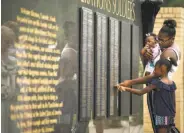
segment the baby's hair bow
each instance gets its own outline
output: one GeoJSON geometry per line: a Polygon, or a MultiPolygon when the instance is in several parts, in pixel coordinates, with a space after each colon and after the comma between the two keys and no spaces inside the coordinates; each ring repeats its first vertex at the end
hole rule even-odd
{"type": "Polygon", "coordinates": [[[147,37],[150,36],[150,33],[147,33],[146,35],[147,37]]]}

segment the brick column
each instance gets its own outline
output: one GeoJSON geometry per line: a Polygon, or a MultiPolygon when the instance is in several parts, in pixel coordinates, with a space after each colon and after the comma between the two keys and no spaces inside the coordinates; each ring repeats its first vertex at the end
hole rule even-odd
{"type": "MultiPolygon", "coordinates": [[[[161,8],[157,16],[154,28],[154,33],[158,34],[159,31],[165,19],[171,18],[176,20],[177,24],[177,27],[176,32],[177,32],[176,36],[175,41],[178,45],[180,47],[181,53],[181,61],[179,66],[177,72],[175,72],[173,79],[176,83],[177,87],[176,94],[176,120],[175,120],[177,128],[182,132],[180,133],[184,133],[184,57],[183,59],[184,55],[184,8],[180,8],[178,7],[174,8],[168,7],[164,7],[166,8],[161,8]]],[[[144,96],[144,133],[153,133],[152,129],[148,110],[147,105],[146,96],[144,96]]]]}

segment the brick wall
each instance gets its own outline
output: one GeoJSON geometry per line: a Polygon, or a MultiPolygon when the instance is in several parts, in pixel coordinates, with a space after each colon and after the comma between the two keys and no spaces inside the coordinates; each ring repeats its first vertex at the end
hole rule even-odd
{"type": "MultiPolygon", "coordinates": [[[[182,133],[184,133],[184,57],[183,59],[184,53],[184,8],[177,8],[164,7],[166,8],[161,8],[161,9],[158,14],[156,19],[154,29],[154,33],[158,34],[159,31],[165,19],[171,18],[176,20],[177,24],[177,28],[176,30],[177,34],[176,35],[175,42],[179,45],[182,55],[180,65],[177,71],[178,72],[175,72],[173,79],[176,83],[177,84],[176,99],[176,125],[182,133]]],[[[144,133],[153,133],[151,125],[151,123],[147,106],[146,96],[144,96],[144,133]]]]}

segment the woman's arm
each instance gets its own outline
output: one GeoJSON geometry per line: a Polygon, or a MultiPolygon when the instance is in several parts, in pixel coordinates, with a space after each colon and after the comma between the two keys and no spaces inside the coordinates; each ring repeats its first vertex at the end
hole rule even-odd
{"type": "Polygon", "coordinates": [[[156,88],[156,86],[154,85],[150,85],[141,90],[135,89],[133,88],[121,87],[120,90],[124,90],[132,93],[140,96],[151,91],[152,90],[156,88]]]}
{"type": "Polygon", "coordinates": [[[149,49],[149,45],[147,43],[144,48],[143,47],[140,53],[144,58],[149,60],[152,59],[153,54],[152,56],[153,51],[149,49]]]}
{"type": "Polygon", "coordinates": [[[148,82],[150,80],[155,77],[154,73],[152,74],[151,74],[147,76],[142,77],[130,80],[126,80],[118,85],[122,86],[127,87],[138,84],[144,84],[148,82]]]}
{"type": "MultiPolygon", "coordinates": [[[[130,80],[126,80],[118,85],[122,86],[127,87],[138,84],[143,84],[147,82],[149,80],[155,77],[154,72],[153,74],[139,78],[130,80]]],[[[168,49],[164,51],[161,56],[162,59],[168,59],[166,58],[170,57],[176,60],[177,62],[177,56],[175,52],[171,49],[168,49]]]]}
{"type": "Polygon", "coordinates": [[[146,52],[147,51],[147,47],[143,47],[145,48],[142,48],[141,52],[140,52],[143,57],[146,52]]]}

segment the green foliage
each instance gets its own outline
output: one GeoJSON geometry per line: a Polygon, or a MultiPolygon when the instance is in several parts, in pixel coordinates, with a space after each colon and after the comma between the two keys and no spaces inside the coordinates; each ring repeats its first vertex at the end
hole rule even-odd
{"type": "Polygon", "coordinates": [[[175,7],[184,7],[184,0],[165,0],[166,5],[164,6],[175,7]]]}

